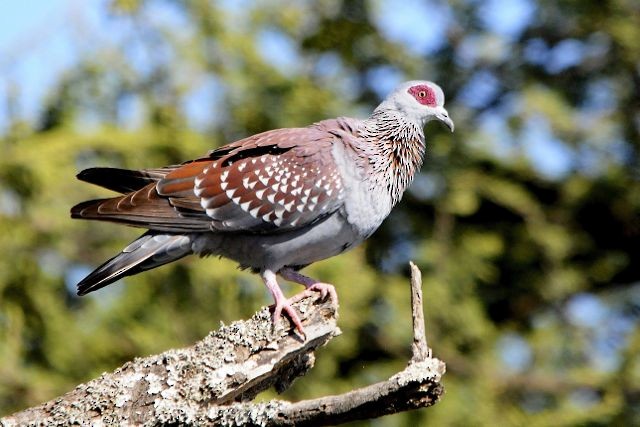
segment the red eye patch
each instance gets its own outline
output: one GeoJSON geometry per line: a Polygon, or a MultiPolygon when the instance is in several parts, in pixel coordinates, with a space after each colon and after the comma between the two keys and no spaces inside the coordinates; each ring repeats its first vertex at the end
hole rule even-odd
{"type": "Polygon", "coordinates": [[[408,89],[408,93],[412,95],[420,104],[429,106],[434,107],[436,106],[436,97],[434,92],[429,86],[425,85],[418,85],[412,87],[408,89]]]}

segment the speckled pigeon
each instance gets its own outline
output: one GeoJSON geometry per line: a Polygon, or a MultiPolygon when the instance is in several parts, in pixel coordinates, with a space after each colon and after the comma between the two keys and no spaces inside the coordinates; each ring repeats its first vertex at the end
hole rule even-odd
{"type": "Polygon", "coordinates": [[[425,149],[424,126],[430,120],[440,120],[453,132],[454,126],[444,106],[444,94],[439,86],[429,81],[410,81],[400,85],[364,120],[342,117],[322,121],[303,128],[290,128],[267,131],[215,149],[202,158],[178,165],[136,171],[113,168],[93,168],[82,171],[77,178],[122,193],[117,197],[83,202],[71,208],[71,217],[116,222],[149,230],[78,283],[78,294],[83,295],[101,288],[121,278],[160,266],[190,254],[224,256],[259,274],[275,300],[274,322],[285,312],[299,331],[303,333],[301,321],[291,305],[292,301],[313,290],[338,300],[333,286],[302,275],[299,270],[311,263],[337,255],[361,243],[377,229],[400,199],[422,163],[425,149]],[[287,280],[304,285],[306,290],[291,299],[285,297],[276,279],[277,274],[287,280]]]}

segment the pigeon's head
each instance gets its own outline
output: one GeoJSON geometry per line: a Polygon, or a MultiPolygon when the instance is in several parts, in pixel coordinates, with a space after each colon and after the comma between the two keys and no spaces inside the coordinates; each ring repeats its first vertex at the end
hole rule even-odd
{"type": "Polygon", "coordinates": [[[454,128],[454,124],[444,106],[444,94],[441,88],[435,83],[428,81],[416,81],[406,82],[398,86],[378,108],[378,110],[394,110],[400,112],[408,118],[422,124],[432,120],[438,120],[443,123],[453,132],[454,128]]]}

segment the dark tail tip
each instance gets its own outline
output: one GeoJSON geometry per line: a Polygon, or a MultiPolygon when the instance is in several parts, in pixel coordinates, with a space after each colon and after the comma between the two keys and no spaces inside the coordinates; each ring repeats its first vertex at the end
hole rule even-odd
{"type": "Polygon", "coordinates": [[[130,244],[119,254],[105,262],[77,284],[77,294],[81,296],[102,288],[124,277],[133,275],[179,259],[191,253],[190,239],[188,235],[178,234],[171,235],[157,234],[153,232],[147,232],[130,244]]]}
{"type": "Polygon", "coordinates": [[[123,194],[139,190],[150,183],[158,181],[159,177],[143,171],[130,170],[118,168],[100,167],[94,167],[82,171],[76,175],[77,179],[115,191],[123,194]]]}
{"type": "Polygon", "coordinates": [[[102,288],[116,281],[122,277],[128,275],[126,270],[124,271],[114,268],[114,260],[120,256],[120,253],[119,255],[110,259],[101,265],[77,284],[77,295],[82,296],[102,288]]]}

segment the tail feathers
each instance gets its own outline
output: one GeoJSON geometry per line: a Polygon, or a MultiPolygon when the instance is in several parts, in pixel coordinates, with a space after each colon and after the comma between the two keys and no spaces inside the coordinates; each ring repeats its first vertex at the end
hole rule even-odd
{"type": "Polygon", "coordinates": [[[99,167],[82,170],[77,176],[79,180],[94,184],[123,194],[139,190],[150,183],[159,181],[172,169],[168,167],[166,171],[160,170],[130,170],[117,168],[99,167]]]}
{"type": "Polygon", "coordinates": [[[124,277],[136,274],[143,271],[155,268],[183,257],[192,253],[190,236],[183,234],[163,234],[148,232],[130,244],[119,254],[107,261],[78,283],[77,288],[78,295],[84,295],[106,286],[124,277]]]}
{"type": "Polygon", "coordinates": [[[70,213],[72,218],[77,219],[94,220],[119,223],[131,226],[152,229],[157,232],[176,233],[201,232],[210,230],[210,219],[205,213],[186,209],[200,207],[198,202],[177,202],[167,199],[161,201],[149,199],[147,204],[145,200],[131,200],[137,196],[133,194],[110,198],[89,200],[78,204],[72,207],[70,213]],[[133,209],[130,207],[137,202],[133,209]]]}

